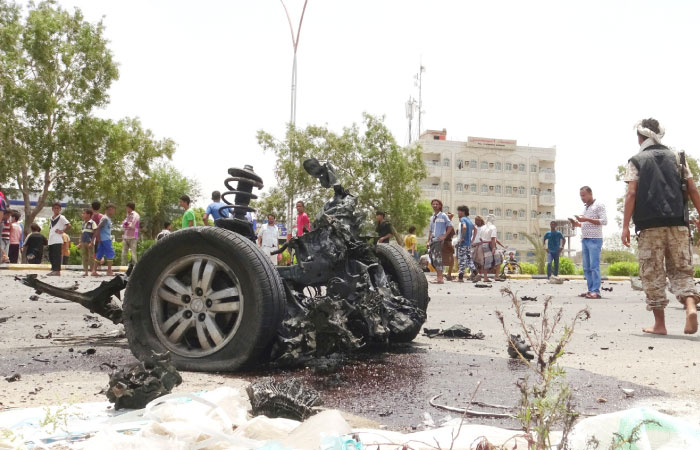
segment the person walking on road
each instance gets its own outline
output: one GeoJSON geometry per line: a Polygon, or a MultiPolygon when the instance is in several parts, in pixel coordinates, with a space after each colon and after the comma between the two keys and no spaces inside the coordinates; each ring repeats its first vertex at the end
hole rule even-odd
{"type": "Polygon", "coordinates": [[[458,270],[457,282],[463,282],[464,275],[466,270],[475,270],[475,266],[472,260],[470,249],[474,232],[474,225],[469,217],[469,208],[464,205],[457,207],[459,222],[457,248],[458,270]]]}
{"type": "Polygon", "coordinates": [[[273,214],[269,214],[267,223],[261,226],[258,233],[258,247],[268,256],[271,263],[276,267],[278,260],[278,254],[270,254],[279,248],[279,229],[275,224],[275,217],[273,214]]]}
{"type": "Polygon", "coordinates": [[[140,215],[135,210],[135,202],[128,202],[126,205],[126,217],[122,224],[122,228],[124,232],[122,242],[122,249],[121,260],[123,267],[129,264],[129,250],[131,253],[131,260],[135,265],[138,260],[137,251],[137,247],[140,222],[140,215]]]}
{"type": "Polygon", "coordinates": [[[229,209],[224,209],[219,212],[220,208],[227,206],[224,202],[221,201],[221,195],[219,191],[213,191],[211,196],[212,202],[208,205],[204,214],[202,218],[204,225],[209,225],[209,220],[210,216],[214,221],[221,218],[229,218],[229,209]]]}
{"type": "Polygon", "coordinates": [[[566,240],[561,232],[557,230],[557,226],[556,221],[550,221],[550,231],[544,234],[543,244],[547,244],[548,251],[547,256],[547,277],[550,278],[553,272],[555,276],[558,276],[559,264],[559,259],[564,247],[566,240]]]}
{"type": "Polygon", "coordinates": [[[453,229],[450,221],[447,215],[442,211],[443,205],[439,199],[432,199],[431,206],[434,212],[434,216],[431,216],[429,230],[428,240],[431,263],[436,270],[437,280],[431,283],[440,284],[444,284],[443,275],[442,249],[444,241],[449,233],[453,229]]]}
{"type": "Polygon", "coordinates": [[[587,282],[588,292],[579,295],[582,297],[593,299],[601,299],[600,290],[601,281],[600,268],[600,259],[602,247],[603,235],[602,227],[607,224],[607,217],[605,205],[597,201],[593,198],[592,189],[588,186],[583,186],[580,190],[580,197],[585,206],[583,214],[575,216],[576,220],[572,220],[573,227],[581,227],[582,239],[582,262],[585,278],[587,282]]]}
{"type": "Polygon", "coordinates": [[[666,335],[665,308],[669,302],[666,296],[666,277],[670,281],[671,291],[686,310],[685,334],[694,334],[698,331],[697,305],[700,301],[700,296],[695,288],[687,200],[691,200],[696,209],[700,210],[700,196],[683,154],[678,155],[660,142],[666,132],[656,119],[650,118],[639,122],[636,128],[640,152],[629,160],[624,180],[628,185],[624,201],[622,243],[629,248],[630,242],[630,220],[633,219],[638,240],[638,255],[641,281],[646,297],[646,309],[653,312],[654,326],[642,330],[646,333],[666,335]]]}

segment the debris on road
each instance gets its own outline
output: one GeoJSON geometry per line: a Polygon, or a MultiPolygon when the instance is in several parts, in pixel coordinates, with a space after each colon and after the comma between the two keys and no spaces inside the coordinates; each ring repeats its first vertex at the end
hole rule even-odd
{"type": "Polygon", "coordinates": [[[29,297],[29,300],[33,301],[37,301],[39,300],[39,296],[35,294],[34,294],[29,297]]]}
{"type": "Polygon", "coordinates": [[[492,286],[493,285],[482,283],[475,283],[474,286],[478,288],[491,288],[492,286]]]}
{"type": "Polygon", "coordinates": [[[519,298],[522,300],[520,301],[531,301],[536,302],[537,300],[537,296],[532,297],[528,296],[523,296],[519,298]]]}
{"type": "Polygon", "coordinates": [[[530,345],[526,343],[524,339],[519,335],[515,335],[511,334],[508,343],[508,347],[507,351],[510,358],[517,359],[521,356],[529,360],[533,359],[534,355],[530,353],[532,350],[530,345]]]}
{"type": "Polygon", "coordinates": [[[109,401],[115,404],[116,411],[122,408],[135,409],[144,408],[148,403],[157,398],[170,393],[174,387],[182,383],[182,378],[178,371],[170,362],[169,353],[163,354],[154,353],[152,357],[140,362],[113,372],[109,377],[109,384],[106,394],[109,401]]]}
{"type": "Polygon", "coordinates": [[[304,420],[314,414],[313,407],[321,404],[320,394],[315,390],[302,384],[300,380],[294,377],[285,379],[279,382],[269,377],[250,384],[246,389],[252,408],[252,416],[264,415],[269,418],[285,418],[295,420],[304,420]]]}
{"type": "Polygon", "coordinates": [[[624,388],[620,387],[621,391],[624,393],[625,397],[626,398],[630,398],[634,396],[635,392],[635,390],[634,389],[624,388]]]}
{"type": "MultiPolygon", "coordinates": [[[[507,419],[516,418],[516,416],[508,413],[499,413],[479,411],[443,405],[436,403],[435,400],[443,394],[437,394],[428,401],[430,405],[436,408],[473,417],[492,418],[505,418],[507,419]]],[[[511,407],[499,405],[492,405],[480,402],[473,402],[472,400],[471,405],[474,405],[499,409],[512,409],[511,407]]]]}
{"type": "Polygon", "coordinates": [[[50,331],[45,335],[40,334],[42,333],[37,333],[35,336],[36,339],[49,339],[52,337],[52,333],[50,331]]]}
{"type": "Polygon", "coordinates": [[[537,312],[527,312],[526,311],[525,316],[530,317],[540,317],[541,315],[541,313],[537,312]]]}
{"type": "Polygon", "coordinates": [[[613,287],[601,287],[601,290],[611,292],[613,291],[613,287]]]}
{"type": "Polygon", "coordinates": [[[15,382],[21,380],[21,375],[18,373],[16,373],[4,379],[8,382],[15,382]]]}
{"type": "Polygon", "coordinates": [[[483,339],[486,337],[482,332],[472,333],[470,329],[459,324],[457,324],[443,330],[439,329],[432,329],[424,328],[424,335],[430,338],[442,337],[449,338],[474,339],[483,339]]]}
{"type": "Polygon", "coordinates": [[[13,317],[14,317],[14,315],[10,315],[12,316],[0,317],[0,323],[4,323],[5,322],[13,317]]]}

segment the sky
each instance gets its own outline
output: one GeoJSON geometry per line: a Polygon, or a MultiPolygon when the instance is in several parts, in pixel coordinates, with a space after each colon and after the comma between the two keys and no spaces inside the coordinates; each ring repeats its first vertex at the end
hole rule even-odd
{"type": "MultiPolygon", "coordinates": [[[[613,216],[616,198],[624,193],[623,183],[614,181],[617,169],[639,150],[633,125],[641,118],[656,117],[667,129],[664,143],[700,157],[694,132],[698,118],[700,65],[696,47],[700,41],[700,1],[520,1],[308,0],[298,47],[297,126],[326,125],[336,131],[362,120],[362,112],[382,116],[400,144],[409,142],[404,102],[418,94],[412,78],[423,63],[423,129],[446,129],[450,140],[465,140],[470,136],[516,139],[520,145],[557,146],[556,216],[561,219],[582,212],[578,188],[590,184],[596,198],[606,204],[611,220],[605,230],[606,236],[618,231],[613,216]]],[[[159,137],[171,137],[178,145],[173,164],[190,178],[199,180],[203,191],[222,190],[227,168],[251,163],[269,186],[274,185],[274,155],[263,153],[254,136],[262,129],[282,138],[290,115],[292,39],[282,3],[273,0],[235,1],[125,0],[58,0],[65,9],[80,8],[89,21],[104,20],[106,36],[120,68],[120,78],[111,86],[111,104],[98,115],[115,119],[136,116],[159,137]]],[[[304,0],[284,0],[296,29],[304,0]]]]}

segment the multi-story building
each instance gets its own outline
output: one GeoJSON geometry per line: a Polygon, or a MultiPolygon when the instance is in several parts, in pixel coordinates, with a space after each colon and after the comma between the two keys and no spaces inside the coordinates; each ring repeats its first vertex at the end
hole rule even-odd
{"type": "Polygon", "coordinates": [[[532,259],[532,246],[526,238],[525,233],[541,237],[550,227],[550,222],[554,219],[555,197],[554,192],[556,147],[547,148],[519,146],[515,140],[469,137],[466,142],[447,140],[447,131],[441,131],[428,130],[420,136],[423,157],[428,169],[428,177],[421,182],[422,197],[427,200],[438,198],[443,202],[445,212],[452,212],[456,215],[456,207],[463,204],[469,206],[471,219],[478,215],[495,214],[499,241],[509,248],[517,251],[521,259],[532,259]]]}

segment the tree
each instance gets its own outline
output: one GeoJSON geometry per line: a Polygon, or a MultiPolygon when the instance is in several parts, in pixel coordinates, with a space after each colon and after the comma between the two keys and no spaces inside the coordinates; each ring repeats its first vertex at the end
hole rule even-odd
{"type": "MultiPolygon", "coordinates": [[[[18,5],[0,0],[0,182],[13,181],[22,194],[26,218],[25,225],[30,226],[39,211],[51,200],[68,194],[76,199],[91,199],[107,187],[114,186],[116,191],[126,184],[138,184],[145,178],[151,165],[161,157],[171,157],[175,144],[169,140],[156,141],[149,130],[144,130],[137,119],[124,119],[117,122],[94,117],[91,112],[108,104],[108,89],[118,77],[118,69],[103,33],[103,22],[93,24],[86,21],[78,8],[71,15],[52,0],[29,4],[26,17],[18,5]],[[37,194],[36,206],[31,208],[31,194],[37,194]]],[[[107,188],[107,199],[112,194],[107,188]]]]}
{"type": "Polygon", "coordinates": [[[305,129],[297,129],[293,126],[288,127],[285,141],[280,141],[262,130],[258,132],[258,141],[264,151],[273,151],[277,157],[275,171],[278,187],[263,198],[258,204],[268,205],[270,209],[278,211],[285,199],[304,200],[307,205],[307,211],[319,211],[321,206],[332,194],[320,187],[317,180],[306,173],[302,166],[304,160],[313,157],[321,161],[329,161],[334,167],[342,185],[358,199],[358,209],[373,220],[375,210],[383,210],[387,212],[392,223],[398,231],[403,232],[412,224],[420,230],[427,226],[431,212],[429,207],[419,201],[420,195],[419,182],[428,175],[418,146],[403,148],[399,146],[381,118],[364,113],[362,127],[355,124],[344,129],[340,135],[321,126],[309,126],[305,129]]]}
{"type": "Polygon", "coordinates": [[[542,238],[535,234],[532,235],[525,233],[524,234],[527,239],[533,246],[533,251],[535,255],[535,262],[537,266],[537,270],[540,275],[546,273],[546,267],[547,249],[542,241],[542,238]]]}

